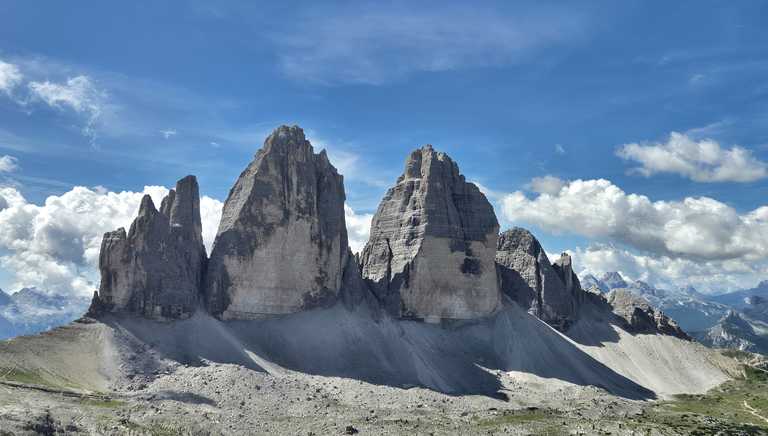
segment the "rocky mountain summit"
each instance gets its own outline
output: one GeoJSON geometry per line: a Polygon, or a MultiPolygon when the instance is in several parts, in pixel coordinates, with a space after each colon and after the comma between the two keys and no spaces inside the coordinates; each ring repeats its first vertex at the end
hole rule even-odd
{"type": "Polygon", "coordinates": [[[335,302],[341,290],[349,253],[344,207],[345,195],[342,177],[329,161],[325,150],[316,155],[299,127],[281,126],[268,137],[254,159],[242,173],[231,190],[223,208],[222,218],[209,263],[205,292],[208,310],[224,319],[248,319],[268,315],[287,314],[335,302]]]}
{"type": "Polygon", "coordinates": [[[88,309],[89,299],[85,297],[51,294],[36,288],[23,288],[9,295],[1,291],[0,298],[0,340],[16,336],[39,333],[69,323],[78,318],[88,309]]]}
{"type": "Polygon", "coordinates": [[[741,310],[731,309],[716,324],[706,331],[696,333],[697,340],[711,347],[735,349],[757,353],[768,354],[768,299],[754,295],[746,298],[746,304],[741,310]]]}
{"type": "Polygon", "coordinates": [[[729,306],[713,301],[700,293],[694,288],[689,286],[678,289],[660,289],[640,280],[627,280],[618,272],[608,272],[599,279],[590,274],[586,274],[581,281],[589,284],[590,287],[597,289],[604,293],[620,290],[628,292],[642,298],[653,307],[662,311],[677,322],[686,332],[698,332],[706,330],[715,325],[729,310],[729,306]]]}
{"type": "Polygon", "coordinates": [[[391,314],[399,317],[435,321],[443,319],[471,319],[491,315],[500,306],[500,294],[494,261],[497,243],[499,226],[491,205],[475,184],[467,182],[454,161],[444,153],[435,151],[430,144],[411,153],[406,162],[404,172],[387,192],[372,220],[370,238],[361,255],[362,274],[371,289],[391,314]]]}
{"type": "MultiPolygon", "coordinates": [[[[684,337],[677,327],[642,301],[616,296],[606,299],[583,290],[568,253],[551,263],[536,238],[524,228],[514,228],[498,235],[499,226],[491,204],[474,184],[467,182],[452,158],[428,145],[411,152],[402,174],[384,196],[373,219],[369,241],[360,255],[353,255],[349,249],[345,219],[343,178],[330,162],[325,151],[316,154],[300,127],[281,126],[265,139],[264,145],[237,179],[226,201],[211,255],[208,259],[202,243],[198,185],[193,175],[181,179],[157,209],[148,195],[143,198],[138,215],[127,232],[122,228],[104,235],[100,260],[102,280],[88,314],[93,317],[110,312],[130,312],[150,318],[187,318],[199,308],[223,320],[244,320],[285,315],[343,303],[348,308],[364,305],[394,318],[435,322],[491,317],[506,306],[505,298],[563,333],[592,309],[610,313],[618,323],[635,332],[656,332],[684,337]]],[[[626,283],[617,272],[591,281],[609,289],[626,283]]]]}
{"type": "Polygon", "coordinates": [[[206,255],[203,243],[199,201],[199,188],[195,176],[187,176],[177,182],[175,190],[171,190],[163,200],[159,211],[148,194],[143,197],[137,218],[133,222],[128,233],[122,228],[104,235],[99,260],[101,279],[99,291],[94,297],[89,314],[94,315],[102,312],[121,311],[137,313],[150,318],[187,318],[196,310],[206,263],[206,255]]]}
{"type": "Polygon", "coordinates": [[[604,284],[608,289],[625,288],[627,287],[627,283],[624,279],[619,272],[607,272],[600,278],[600,282],[604,283],[604,284]]]}
{"type": "Polygon", "coordinates": [[[663,334],[674,336],[690,341],[690,337],[671,319],[659,310],[655,309],[644,299],[624,289],[617,289],[610,293],[607,300],[609,304],[613,307],[613,311],[626,322],[625,327],[626,330],[637,333],[650,333],[659,332],[663,334]]]}
{"type": "Polygon", "coordinates": [[[735,310],[730,310],[717,324],[707,331],[697,335],[697,340],[711,347],[734,349],[745,351],[761,353],[768,353],[768,336],[764,329],[768,324],[762,324],[763,329],[757,328],[754,323],[742,314],[735,310]]]}

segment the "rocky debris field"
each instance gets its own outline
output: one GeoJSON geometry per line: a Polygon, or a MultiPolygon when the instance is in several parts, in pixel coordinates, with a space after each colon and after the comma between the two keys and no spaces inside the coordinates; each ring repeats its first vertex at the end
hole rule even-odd
{"type": "Polygon", "coordinates": [[[401,388],[376,385],[350,379],[309,375],[288,371],[275,375],[230,364],[209,363],[202,367],[179,366],[133,391],[116,392],[107,396],[77,396],[5,384],[0,387],[0,434],[29,435],[35,434],[234,435],[248,434],[299,435],[369,434],[379,435],[534,434],[697,434],[715,434],[768,434],[768,425],[742,405],[742,401],[758,412],[768,404],[768,379],[752,371],[746,379],[729,382],[706,395],[681,397],[670,401],[636,401],[617,398],[600,389],[512,373],[499,373],[507,399],[473,395],[452,396],[421,388],[401,388]]]}

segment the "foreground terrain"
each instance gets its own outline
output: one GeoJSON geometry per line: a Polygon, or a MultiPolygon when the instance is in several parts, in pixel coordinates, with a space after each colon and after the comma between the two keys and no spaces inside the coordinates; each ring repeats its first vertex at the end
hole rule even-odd
{"type": "Polygon", "coordinates": [[[639,434],[709,434],[719,429],[742,434],[767,434],[768,377],[761,369],[744,368],[735,360],[679,338],[661,335],[632,335],[606,324],[575,325],[569,338],[512,305],[494,318],[468,324],[436,326],[372,317],[339,307],[312,311],[276,320],[222,323],[201,313],[186,321],[148,323],[127,317],[113,317],[100,321],[87,320],[35,336],[0,343],[0,426],[6,434],[356,434],[469,434],[473,433],[552,434],[584,433],[639,434]]]}

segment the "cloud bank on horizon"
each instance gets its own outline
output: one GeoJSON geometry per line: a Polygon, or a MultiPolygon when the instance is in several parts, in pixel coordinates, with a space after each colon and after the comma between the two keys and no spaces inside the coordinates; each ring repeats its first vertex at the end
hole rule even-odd
{"type": "Polygon", "coordinates": [[[8,20],[0,30],[0,287],[36,286],[49,292],[88,294],[99,284],[96,269],[101,233],[130,223],[143,193],[158,198],[182,174],[196,174],[203,190],[204,237],[209,250],[217,227],[221,205],[232,183],[268,133],[279,124],[300,124],[318,151],[324,148],[345,179],[347,227],[353,250],[363,249],[378,201],[400,173],[407,152],[428,142],[448,153],[491,200],[504,227],[519,225],[531,228],[549,253],[570,251],[580,272],[617,272],[664,287],[693,285],[706,292],[751,287],[768,278],[768,75],[768,28],[764,27],[768,6],[757,2],[732,5],[727,13],[693,2],[663,5],[587,1],[554,7],[546,2],[500,2],[469,6],[459,3],[295,3],[279,6],[233,1],[210,5],[170,5],[139,1],[116,5],[47,5],[45,12],[19,1],[3,7],[8,20]],[[65,27],[56,17],[66,13],[71,19],[65,27]],[[105,16],[133,17],[125,20],[103,20],[105,16]],[[651,29],[658,38],[639,38],[651,29]]]}

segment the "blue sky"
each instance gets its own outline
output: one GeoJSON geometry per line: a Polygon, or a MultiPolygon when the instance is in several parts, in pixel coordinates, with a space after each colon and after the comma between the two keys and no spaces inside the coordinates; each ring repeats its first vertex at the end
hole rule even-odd
{"type": "MultiPolygon", "coordinates": [[[[301,125],[317,148],[325,147],[345,177],[349,205],[361,217],[373,212],[387,187],[397,178],[408,151],[427,142],[450,154],[469,179],[484,185],[504,227],[517,223],[532,228],[550,253],[571,249],[593,271],[620,268],[628,275],[667,285],[680,285],[687,275],[705,289],[737,287],[768,278],[762,242],[768,240],[762,214],[749,214],[766,205],[768,190],[768,28],[768,5],[763,2],[500,2],[471,6],[467,3],[287,2],[278,6],[248,2],[103,2],[50,2],[43,7],[22,0],[0,3],[0,61],[7,65],[5,91],[0,67],[0,153],[13,164],[0,173],[0,182],[22,194],[26,203],[40,205],[79,186],[115,192],[141,192],[146,185],[170,186],[184,174],[197,174],[204,195],[223,201],[234,180],[273,128],[282,123],[301,125]],[[640,207],[611,230],[584,230],[587,211],[571,218],[574,200],[589,210],[592,198],[557,191],[576,180],[605,180],[625,194],[647,196],[651,213],[640,207]],[[532,180],[547,176],[555,183],[554,201],[543,204],[532,180]],[[706,140],[717,145],[720,154],[706,161],[689,155],[706,140]],[[705,197],[719,202],[704,212],[694,212],[684,199],[705,197]],[[704,216],[704,224],[669,233],[678,219],[704,216]],[[756,241],[732,240],[714,229],[723,226],[726,234],[757,234],[756,241]],[[543,211],[574,223],[542,218],[528,210],[543,211]],[[736,217],[722,218],[719,203],[736,217]],[[747,157],[729,154],[737,146],[747,157]],[[673,131],[683,135],[677,142],[670,140],[673,131]],[[665,165],[679,157],[680,165],[665,165]],[[677,261],[681,269],[668,270],[677,261]]],[[[19,278],[19,263],[0,261],[0,288],[48,282],[19,278]]],[[[20,257],[20,243],[0,238],[0,255],[20,257]]],[[[59,251],[40,248],[33,235],[27,245],[58,262],[59,251]]],[[[76,274],[93,267],[92,262],[72,260],[76,274]]],[[[607,207],[622,208],[614,200],[607,207]]],[[[50,242],[50,232],[39,237],[50,242]]]]}

